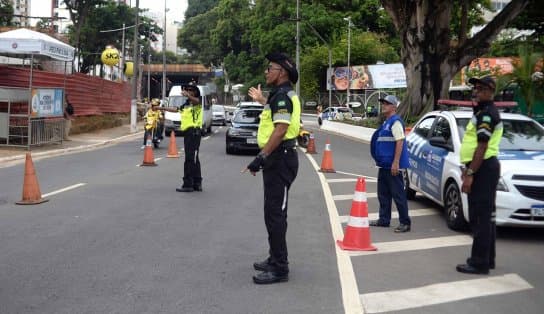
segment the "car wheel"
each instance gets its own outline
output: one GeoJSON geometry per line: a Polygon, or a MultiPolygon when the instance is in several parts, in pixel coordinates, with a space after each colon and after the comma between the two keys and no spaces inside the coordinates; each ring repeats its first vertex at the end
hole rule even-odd
{"type": "Polygon", "coordinates": [[[405,191],[407,199],[409,200],[413,200],[415,199],[416,191],[410,188],[409,185],[408,171],[403,171],[403,175],[405,191]]]}
{"type": "Polygon", "coordinates": [[[459,188],[455,182],[451,182],[447,184],[444,196],[444,205],[446,213],[446,221],[449,228],[453,230],[462,230],[466,229],[468,225],[464,217],[463,212],[463,207],[461,194],[459,188]]]}

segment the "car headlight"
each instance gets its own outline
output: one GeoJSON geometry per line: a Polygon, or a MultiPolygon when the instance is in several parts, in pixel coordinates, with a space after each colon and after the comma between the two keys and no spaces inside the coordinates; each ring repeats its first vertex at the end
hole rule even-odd
{"type": "Polygon", "coordinates": [[[497,191],[500,191],[509,192],[509,190],[502,176],[501,178],[500,176],[499,181],[497,187],[497,191]]]}
{"type": "Polygon", "coordinates": [[[232,129],[229,129],[228,133],[230,134],[228,135],[232,135],[236,136],[241,134],[240,133],[239,130],[231,128],[232,129]]]}

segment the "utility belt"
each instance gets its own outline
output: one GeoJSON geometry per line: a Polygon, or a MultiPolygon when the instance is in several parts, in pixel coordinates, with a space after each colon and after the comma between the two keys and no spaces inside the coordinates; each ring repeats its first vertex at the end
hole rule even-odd
{"type": "Polygon", "coordinates": [[[296,139],[290,139],[282,141],[278,147],[277,150],[280,149],[294,149],[296,146],[296,139]]]}

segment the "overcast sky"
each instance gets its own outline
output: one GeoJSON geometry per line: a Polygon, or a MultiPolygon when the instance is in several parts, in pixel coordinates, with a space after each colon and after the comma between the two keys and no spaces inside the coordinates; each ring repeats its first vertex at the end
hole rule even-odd
{"type": "MultiPolygon", "coordinates": [[[[147,8],[152,11],[156,12],[162,16],[164,9],[164,3],[170,9],[167,15],[167,20],[174,21],[183,21],[184,13],[187,7],[187,0],[140,0],[139,3],[140,8],[147,8]]],[[[52,0],[31,0],[31,16],[49,16],[51,9],[51,4],[52,0]]],[[[137,0],[128,0],[127,3],[135,6],[137,0]]],[[[32,24],[35,24],[38,20],[32,21],[32,24]]]]}

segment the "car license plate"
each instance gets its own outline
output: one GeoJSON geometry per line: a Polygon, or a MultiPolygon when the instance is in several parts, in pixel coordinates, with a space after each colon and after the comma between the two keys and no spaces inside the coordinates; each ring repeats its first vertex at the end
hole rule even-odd
{"type": "Polygon", "coordinates": [[[250,144],[257,144],[257,139],[253,138],[247,138],[247,143],[250,144]]]}
{"type": "Polygon", "coordinates": [[[531,209],[532,213],[532,216],[544,217],[544,204],[540,204],[542,205],[532,205],[531,209]]]}

